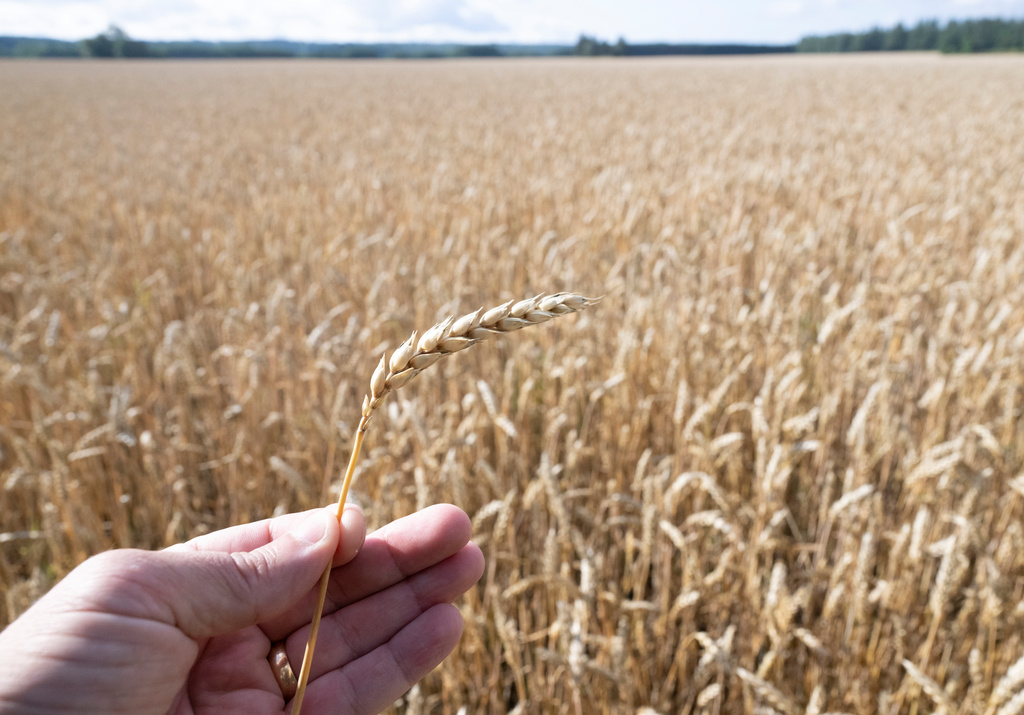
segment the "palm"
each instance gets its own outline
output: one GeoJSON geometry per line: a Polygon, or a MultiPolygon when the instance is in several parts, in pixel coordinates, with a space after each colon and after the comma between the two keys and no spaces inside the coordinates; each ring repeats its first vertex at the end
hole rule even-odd
{"type": "Polygon", "coordinates": [[[201,652],[193,667],[174,711],[183,715],[193,713],[245,713],[252,715],[282,712],[285,703],[267,659],[271,643],[260,627],[251,627],[235,633],[214,638],[201,646],[201,652]]]}
{"type": "MultiPolygon", "coordinates": [[[[401,519],[370,536],[354,560],[333,570],[306,698],[308,712],[376,713],[389,705],[450,652],[461,634],[461,617],[451,603],[479,578],[483,562],[478,548],[472,544],[462,546],[468,538],[469,523],[464,514],[455,508],[441,506],[401,519]]],[[[289,658],[297,672],[306,644],[316,596],[314,587],[292,610],[258,625],[208,640],[191,670],[180,712],[211,713],[280,713],[285,703],[267,660],[272,642],[286,640],[289,658]]]]}

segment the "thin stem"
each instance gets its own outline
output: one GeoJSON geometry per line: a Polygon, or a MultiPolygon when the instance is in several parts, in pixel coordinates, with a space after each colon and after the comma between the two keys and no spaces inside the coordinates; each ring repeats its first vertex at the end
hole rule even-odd
{"type": "MultiPolygon", "coordinates": [[[[326,596],[331,570],[331,564],[329,561],[319,582],[319,593],[318,600],[311,623],[311,627],[300,672],[296,693],[292,701],[292,715],[300,715],[302,703],[311,668],[313,655],[326,596]]],[[[356,433],[355,441],[337,505],[337,517],[340,523],[358,458],[366,431],[365,423],[361,423],[356,433]]]]}

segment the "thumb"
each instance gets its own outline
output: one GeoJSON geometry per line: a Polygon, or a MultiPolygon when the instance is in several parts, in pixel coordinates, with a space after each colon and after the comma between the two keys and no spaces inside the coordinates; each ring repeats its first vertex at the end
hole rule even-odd
{"type": "Polygon", "coordinates": [[[253,551],[229,553],[168,553],[172,561],[182,560],[173,570],[188,572],[186,583],[189,597],[180,601],[175,609],[178,628],[195,638],[208,637],[255,624],[278,615],[296,602],[313,588],[332,558],[339,541],[340,531],[337,519],[326,510],[317,509],[307,513],[305,518],[280,537],[253,551]]]}
{"type": "Polygon", "coordinates": [[[240,629],[273,618],[293,606],[315,586],[338,546],[340,530],[336,517],[323,508],[308,512],[286,532],[252,551],[223,552],[172,550],[144,554],[153,557],[134,566],[132,582],[141,586],[141,593],[158,612],[149,612],[148,617],[172,621],[174,626],[193,638],[206,638],[240,629]]]}

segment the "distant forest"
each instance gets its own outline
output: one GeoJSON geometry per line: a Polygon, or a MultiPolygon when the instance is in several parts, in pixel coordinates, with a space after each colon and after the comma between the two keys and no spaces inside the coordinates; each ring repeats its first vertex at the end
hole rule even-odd
{"type": "Polygon", "coordinates": [[[145,42],[132,39],[120,28],[114,26],[94,37],[77,42],[32,38],[0,37],[0,56],[15,57],[168,58],[268,58],[425,59],[466,57],[587,56],[717,55],[791,53],[796,51],[796,45],[704,44],[629,44],[623,38],[612,44],[587,36],[581,36],[575,45],[540,44],[499,44],[467,45],[451,43],[309,43],[279,40],[236,42],[176,41],[145,42]]]}
{"type": "Polygon", "coordinates": [[[1024,51],[1024,20],[988,19],[951,21],[944,26],[933,20],[920,22],[910,29],[900,24],[888,29],[876,28],[860,33],[843,33],[824,36],[812,36],[801,39],[797,46],[797,51],[806,52],[928,51],[938,51],[946,53],[964,53],[1024,51]]]}
{"type": "Polygon", "coordinates": [[[131,38],[116,25],[94,37],[75,42],[48,39],[0,36],[0,57],[187,58],[325,58],[358,59],[368,58],[415,59],[473,57],[727,55],[769,54],[804,52],[935,51],[957,53],[1024,51],[1024,20],[980,19],[948,22],[945,26],[934,20],[923,21],[910,28],[900,24],[888,29],[876,28],[863,32],[804,37],[795,45],[628,43],[621,38],[613,44],[582,34],[575,45],[539,44],[534,45],[498,44],[481,45],[405,43],[309,43],[280,40],[237,42],[175,41],[171,42],[145,42],[131,38]]]}

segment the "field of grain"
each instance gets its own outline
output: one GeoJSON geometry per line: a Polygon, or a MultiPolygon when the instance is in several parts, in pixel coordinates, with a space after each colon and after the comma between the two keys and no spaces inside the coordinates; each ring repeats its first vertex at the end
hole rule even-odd
{"type": "Polygon", "coordinates": [[[917,713],[1024,713],[1024,57],[871,56],[601,61],[3,63],[0,69],[0,622],[5,624],[84,557],[115,546],[158,548],[208,530],[327,502],[345,463],[371,373],[383,352],[448,315],[557,289],[606,297],[584,313],[493,341],[443,361],[392,396],[373,420],[353,489],[374,527],[434,502],[452,501],[469,512],[488,565],[483,581],[460,604],[468,625],[457,652],[395,706],[406,713],[917,713]]]}

